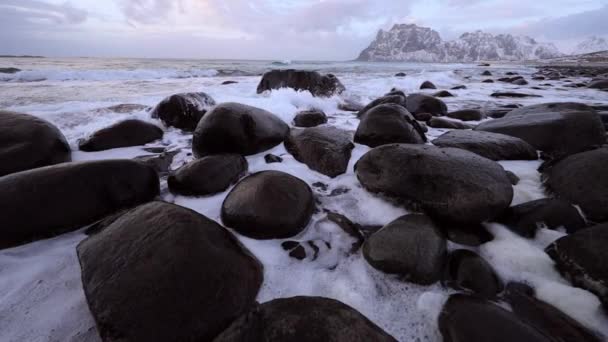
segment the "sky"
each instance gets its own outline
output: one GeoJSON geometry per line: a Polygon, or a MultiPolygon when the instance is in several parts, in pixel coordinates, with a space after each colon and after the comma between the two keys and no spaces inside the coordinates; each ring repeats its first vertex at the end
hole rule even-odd
{"type": "Polygon", "coordinates": [[[373,40],[379,29],[389,29],[394,23],[412,23],[436,29],[445,40],[457,38],[462,33],[481,29],[493,33],[509,33],[530,36],[540,41],[555,43],[563,52],[568,52],[579,42],[591,36],[608,37],[608,0],[0,0],[0,54],[22,54],[58,57],[86,56],[91,57],[207,58],[224,59],[307,60],[352,60],[373,40]]]}

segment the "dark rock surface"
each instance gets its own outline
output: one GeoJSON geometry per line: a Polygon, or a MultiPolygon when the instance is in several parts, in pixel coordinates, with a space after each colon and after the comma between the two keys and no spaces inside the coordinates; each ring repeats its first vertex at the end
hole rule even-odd
{"type": "Polygon", "coordinates": [[[308,111],[303,111],[296,113],[293,121],[295,126],[300,127],[313,127],[321,125],[327,123],[327,118],[326,114],[322,111],[318,110],[306,110],[308,111]]]}
{"type": "Polygon", "coordinates": [[[386,95],[382,97],[376,99],[371,102],[359,111],[357,115],[360,118],[371,109],[377,106],[385,104],[394,104],[406,107],[406,96],[399,94],[395,94],[393,95],[386,95]]]}
{"type": "Polygon", "coordinates": [[[464,121],[479,121],[485,118],[485,116],[480,110],[474,109],[469,109],[467,110],[462,110],[451,112],[450,112],[446,115],[451,118],[458,119],[464,121]]]}
{"type": "Polygon", "coordinates": [[[122,121],[97,131],[87,138],[79,142],[79,149],[86,152],[100,151],[117,148],[143,145],[163,138],[163,130],[155,125],[144,121],[133,119],[128,120],[122,121]]]}
{"type": "Polygon", "coordinates": [[[406,97],[406,106],[408,111],[413,114],[427,112],[425,113],[430,113],[436,116],[446,115],[448,111],[447,105],[441,100],[431,96],[423,94],[412,94],[406,97]]]}
{"type": "Polygon", "coordinates": [[[433,83],[429,81],[426,81],[421,84],[420,89],[437,89],[437,88],[433,83]]]}
{"type": "Polygon", "coordinates": [[[408,111],[402,106],[394,104],[383,104],[374,107],[366,112],[362,117],[354,137],[355,142],[373,147],[393,143],[403,143],[422,144],[427,140],[419,125],[408,111]]]}
{"type": "Polygon", "coordinates": [[[161,120],[163,124],[169,127],[175,127],[187,131],[194,131],[197,125],[200,120],[210,108],[216,104],[215,100],[205,93],[182,93],[172,95],[164,99],[152,110],[151,114],[152,118],[157,118],[161,120]]]}
{"type": "Polygon", "coordinates": [[[451,147],[460,148],[472,152],[489,159],[494,160],[534,160],[538,159],[537,151],[529,144],[523,140],[518,138],[502,134],[488,132],[465,130],[450,131],[433,140],[433,144],[440,147],[451,147]]]}
{"type": "Polygon", "coordinates": [[[490,96],[498,98],[527,98],[538,97],[542,97],[541,95],[529,94],[514,92],[508,92],[504,91],[506,92],[495,92],[490,95],[490,96]]]}
{"type": "Polygon", "coordinates": [[[432,96],[437,97],[454,97],[454,95],[448,91],[444,90],[437,92],[432,95],[432,96]]]}
{"type": "Polygon", "coordinates": [[[465,224],[443,223],[439,225],[447,239],[455,243],[466,246],[477,247],[487,242],[492,241],[494,237],[483,225],[478,223],[474,224],[465,224]]]}
{"type": "Polygon", "coordinates": [[[463,249],[459,249],[450,253],[444,270],[443,283],[458,290],[462,290],[469,291],[476,295],[486,298],[491,299],[495,298],[503,289],[502,282],[490,264],[477,254],[471,251],[463,249]]]}
{"type": "Polygon", "coordinates": [[[431,127],[435,128],[454,129],[471,129],[475,127],[458,121],[448,120],[444,118],[438,117],[432,117],[428,122],[427,124],[431,127]]]}
{"type": "Polygon", "coordinates": [[[328,97],[343,92],[345,88],[338,78],[331,74],[323,75],[315,71],[309,71],[289,69],[290,70],[273,70],[265,73],[257,87],[257,93],[259,94],[265,91],[283,88],[291,88],[299,91],[302,90],[309,91],[313,96],[328,97]]]}
{"type": "Polygon", "coordinates": [[[169,172],[169,170],[175,156],[181,151],[176,150],[174,151],[168,151],[153,155],[140,156],[132,159],[135,161],[143,164],[152,168],[157,172],[160,177],[166,176],[169,172]]]}
{"type": "Polygon", "coordinates": [[[174,172],[167,180],[170,191],[175,194],[190,196],[202,196],[215,194],[227,190],[229,186],[237,182],[247,172],[248,166],[247,160],[243,156],[236,154],[224,154],[207,156],[193,161],[174,172]]]}

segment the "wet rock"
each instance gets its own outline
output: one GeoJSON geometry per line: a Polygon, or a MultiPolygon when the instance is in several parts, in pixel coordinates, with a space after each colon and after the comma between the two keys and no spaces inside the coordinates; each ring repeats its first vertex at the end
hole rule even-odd
{"type": "Polygon", "coordinates": [[[516,185],[519,183],[520,179],[516,174],[512,172],[507,170],[508,171],[506,171],[510,181],[511,181],[511,184],[515,186],[516,185]]]}
{"type": "Polygon", "coordinates": [[[464,85],[457,85],[459,86],[455,86],[450,89],[452,90],[461,90],[466,89],[468,88],[464,85]]]}
{"type": "Polygon", "coordinates": [[[225,225],[248,237],[259,239],[289,238],[298,234],[306,227],[314,210],[314,201],[311,189],[305,182],[291,175],[277,171],[262,171],[247,177],[237,184],[230,192],[222,204],[221,217],[225,225]]]}
{"type": "Polygon", "coordinates": [[[604,90],[608,90],[608,79],[602,79],[604,80],[599,80],[592,82],[588,85],[589,88],[594,89],[604,90]]]}
{"type": "Polygon", "coordinates": [[[247,161],[243,156],[235,154],[224,154],[207,156],[193,161],[174,172],[167,180],[170,191],[175,194],[190,196],[205,196],[225,191],[230,186],[235,183],[246,174],[248,167],[247,161]]]}
{"type": "Polygon", "coordinates": [[[599,342],[603,340],[573,319],[553,306],[534,297],[534,290],[527,285],[519,283],[511,283],[506,286],[505,297],[516,316],[529,325],[534,327],[547,336],[549,336],[556,341],[571,342],[599,342]]]}
{"type": "Polygon", "coordinates": [[[220,84],[224,85],[236,84],[239,82],[235,81],[227,80],[229,81],[225,81],[220,84]]]}
{"type": "Polygon", "coordinates": [[[484,83],[494,83],[494,80],[490,79],[485,79],[481,82],[484,83]]]}
{"type": "Polygon", "coordinates": [[[300,127],[313,127],[321,125],[327,123],[327,118],[326,114],[322,111],[318,110],[306,110],[308,111],[303,111],[296,113],[293,121],[295,126],[300,127]]]}
{"type": "Polygon", "coordinates": [[[373,108],[385,104],[394,104],[399,105],[405,108],[406,106],[406,96],[399,94],[395,94],[393,95],[386,95],[382,97],[376,99],[371,102],[362,109],[357,114],[358,118],[362,118],[364,115],[366,113],[373,108]]]}
{"type": "Polygon", "coordinates": [[[162,177],[166,176],[169,172],[169,170],[174,158],[180,151],[176,150],[177,151],[169,151],[154,155],[140,156],[132,159],[135,161],[143,164],[152,168],[162,177]]]}
{"type": "Polygon", "coordinates": [[[521,78],[519,79],[513,80],[511,83],[515,85],[528,85],[528,83],[525,79],[521,78]]]}
{"type": "Polygon", "coordinates": [[[579,205],[589,220],[597,222],[604,222],[608,220],[608,177],[604,176],[608,168],[608,148],[602,148],[569,156],[543,171],[543,177],[544,183],[547,189],[558,197],[564,199],[573,204],[579,205]]]}
{"type": "Polygon", "coordinates": [[[450,296],[439,317],[439,329],[445,341],[456,342],[479,341],[508,342],[519,341],[524,342],[548,342],[552,340],[517,318],[514,314],[489,301],[475,297],[459,294],[450,296]]]}
{"type": "Polygon", "coordinates": [[[442,268],[446,259],[446,241],[437,227],[430,218],[424,215],[415,214],[403,216],[391,222],[370,236],[364,243],[362,248],[363,254],[368,263],[375,268],[386,273],[397,274],[412,282],[425,285],[432,284],[440,279],[442,268]]]}
{"type": "Polygon", "coordinates": [[[77,250],[82,272],[82,281],[89,308],[95,319],[100,336],[105,341],[184,341],[189,340],[210,341],[253,305],[263,279],[262,265],[225,229],[213,221],[191,210],[164,202],[152,202],[136,208],[119,218],[102,231],[86,239],[78,245],[77,250]]]}
{"type": "Polygon", "coordinates": [[[291,88],[300,91],[309,91],[313,96],[328,97],[343,92],[345,88],[341,82],[332,74],[322,75],[315,71],[309,71],[289,69],[290,70],[273,70],[265,73],[257,87],[257,93],[259,94],[265,91],[283,88],[291,88]]]}
{"type": "Polygon", "coordinates": [[[274,163],[280,163],[284,160],[279,156],[277,156],[273,154],[266,154],[264,157],[265,161],[267,164],[274,163]]]}
{"type": "Polygon", "coordinates": [[[533,147],[523,140],[518,138],[502,134],[487,132],[467,130],[461,130],[457,131],[450,131],[433,140],[433,144],[440,147],[451,147],[460,148],[472,152],[489,159],[497,161],[500,160],[535,160],[539,158],[537,152],[533,147]]]}
{"type": "Polygon", "coordinates": [[[405,202],[409,206],[418,206],[435,218],[451,222],[476,223],[496,217],[509,206],[513,197],[513,190],[505,171],[498,163],[464,150],[453,148],[441,148],[425,145],[394,144],[377,147],[365,154],[354,166],[358,179],[367,190],[376,193],[382,193],[405,202]]]}
{"type": "Polygon", "coordinates": [[[4,223],[0,229],[0,248],[12,247],[24,243],[54,236],[83,227],[119,210],[131,207],[151,200],[159,194],[159,182],[157,174],[153,169],[130,160],[106,160],[102,161],[65,163],[16,173],[0,178],[0,220],[4,223]]]}
{"type": "Polygon", "coordinates": [[[470,109],[466,110],[460,110],[448,113],[447,116],[451,118],[458,119],[464,121],[479,121],[485,118],[485,116],[480,110],[474,109],[470,109]]]}
{"type": "Polygon", "coordinates": [[[283,142],[289,131],[289,127],[280,118],[269,112],[259,108],[237,103],[223,103],[213,108],[200,122],[194,133],[192,146],[195,156],[200,157],[212,154],[234,153],[244,155],[250,155],[265,151],[283,142]]]}
{"type": "Polygon", "coordinates": [[[343,102],[339,103],[338,105],[338,109],[340,110],[353,112],[357,112],[364,108],[365,107],[361,104],[352,100],[344,99],[343,102]]]}
{"type": "Polygon", "coordinates": [[[555,229],[564,227],[568,233],[573,233],[587,226],[585,221],[576,208],[566,201],[559,199],[545,198],[520,204],[509,208],[497,221],[504,224],[512,230],[525,237],[533,238],[538,228],[542,228],[555,229]]]}
{"type": "Polygon", "coordinates": [[[79,142],[79,149],[86,152],[99,151],[123,147],[143,145],[163,138],[163,130],[157,126],[153,124],[139,120],[133,119],[122,121],[97,131],[87,138],[79,142]]]}
{"type": "Polygon", "coordinates": [[[357,252],[364,242],[365,238],[362,232],[362,227],[358,224],[353,223],[352,221],[343,215],[337,213],[331,212],[327,212],[327,219],[337,225],[352,238],[356,241],[352,244],[351,253],[357,252]]]}
{"type": "Polygon", "coordinates": [[[246,341],[287,341],[298,342],[313,341],[336,342],[366,342],[370,341],[387,342],[397,342],[394,338],[377,326],[356,310],[340,302],[333,299],[318,297],[293,297],[276,299],[258,306],[237,320],[214,341],[219,342],[246,341]]]}
{"type": "Polygon", "coordinates": [[[471,224],[440,223],[440,227],[447,239],[455,243],[466,246],[477,247],[485,243],[493,240],[494,237],[481,223],[471,224]]]}
{"type": "Polygon", "coordinates": [[[293,155],[295,159],[305,164],[313,170],[333,178],[346,172],[354,145],[351,141],[351,136],[349,132],[330,126],[321,126],[299,130],[292,130],[285,142],[285,146],[288,152],[293,155]]]}
{"type": "Polygon", "coordinates": [[[486,70],[487,71],[482,72],[481,75],[484,76],[492,76],[492,73],[490,71],[486,70]]]}
{"type": "Polygon", "coordinates": [[[444,90],[437,92],[432,95],[432,96],[437,97],[454,97],[454,95],[448,91],[444,90]]]}
{"type": "MultiPolygon", "coordinates": [[[[501,119],[487,121],[477,126],[474,130],[506,134],[523,139],[537,149],[557,157],[583,151],[590,147],[603,144],[605,140],[605,129],[597,113],[592,110],[574,110],[572,104],[559,105],[555,104],[545,104],[535,106],[525,107],[514,110],[501,119]]],[[[577,103],[573,105],[578,107],[577,103]]]]}
{"type": "Polygon", "coordinates": [[[421,84],[420,89],[437,89],[437,88],[433,83],[429,81],[426,81],[421,84]]]}
{"type": "Polygon", "coordinates": [[[608,243],[608,224],[604,223],[590,228],[583,229],[573,234],[561,238],[546,248],[546,252],[553,260],[561,274],[571,281],[575,286],[583,288],[597,295],[604,307],[604,309],[608,309],[608,265],[605,261],[608,256],[606,246],[608,243]]]}
{"type": "Polygon", "coordinates": [[[495,92],[490,95],[490,96],[498,98],[527,98],[538,97],[542,97],[541,95],[529,94],[513,92],[495,92]]]}
{"type": "Polygon", "coordinates": [[[509,117],[516,117],[532,115],[539,115],[545,113],[565,113],[575,111],[575,112],[580,111],[591,112],[595,110],[594,108],[588,105],[582,103],[570,102],[556,102],[552,103],[545,103],[516,108],[509,112],[506,116],[509,117]]]}
{"type": "Polygon", "coordinates": [[[400,72],[396,74],[395,73],[395,77],[403,77],[407,76],[406,73],[400,72]]]}
{"type": "Polygon", "coordinates": [[[429,113],[417,113],[413,115],[416,120],[421,121],[426,121],[424,122],[431,120],[433,117],[433,115],[429,113]]]}
{"type": "Polygon", "coordinates": [[[474,127],[472,126],[458,121],[448,120],[443,118],[437,117],[433,117],[426,123],[431,127],[435,128],[454,129],[471,129],[474,127]]]}
{"type": "Polygon", "coordinates": [[[406,143],[421,144],[426,141],[426,137],[410,113],[402,106],[394,104],[382,104],[374,107],[366,112],[364,116],[362,117],[354,137],[354,141],[358,143],[373,147],[391,143],[406,143]]]}
{"type": "Polygon", "coordinates": [[[198,93],[186,93],[174,94],[162,100],[151,112],[151,117],[160,119],[165,126],[178,128],[187,131],[194,131],[197,125],[200,120],[210,108],[216,104],[215,100],[210,96],[205,93],[202,92],[198,93]]]}
{"type": "Polygon", "coordinates": [[[7,74],[14,74],[21,71],[22,70],[17,68],[11,67],[6,67],[4,68],[0,68],[0,73],[7,74]]]}
{"type": "Polygon", "coordinates": [[[115,113],[119,113],[124,114],[136,112],[147,111],[149,111],[153,108],[148,106],[140,104],[133,104],[128,103],[124,104],[120,104],[107,107],[102,110],[104,110],[109,111],[115,113]]]}
{"type": "Polygon", "coordinates": [[[434,97],[428,95],[420,94],[412,94],[407,97],[407,109],[410,113],[414,114],[421,113],[430,113],[436,116],[446,115],[448,111],[447,106],[443,101],[434,97]]]}
{"type": "Polygon", "coordinates": [[[491,265],[487,263],[484,259],[477,254],[471,251],[463,249],[459,249],[450,253],[444,270],[443,283],[455,289],[469,291],[484,298],[493,299],[502,291],[503,287],[502,282],[495,272],[491,265]]]}
{"type": "Polygon", "coordinates": [[[57,164],[71,161],[71,150],[63,134],[52,124],[44,120],[31,115],[4,111],[0,111],[0,177],[9,174],[45,166],[57,164]]]}

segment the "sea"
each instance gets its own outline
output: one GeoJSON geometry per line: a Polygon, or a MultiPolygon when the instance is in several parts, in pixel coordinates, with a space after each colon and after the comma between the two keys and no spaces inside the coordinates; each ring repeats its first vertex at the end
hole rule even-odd
{"type": "MultiPolygon", "coordinates": [[[[431,94],[438,90],[419,90],[422,81],[431,81],[441,90],[447,90],[455,96],[443,98],[450,111],[471,108],[492,109],[507,105],[573,101],[596,105],[608,105],[608,93],[586,88],[573,88],[566,85],[589,80],[575,77],[556,81],[533,81],[531,76],[538,70],[535,66],[504,63],[490,65],[346,62],[159,59],[87,58],[0,58],[0,68],[18,68],[16,73],[0,73],[0,109],[31,114],[52,122],[63,132],[72,147],[74,161],[137,157],[150,154],[139,146],[98,152],[77,151],[78,141],[99,129],[128,118],[136,118],[160,124],[150,117],[149,109],[169,95],[187,92],[205,92],[219,102],[239,102],[268,110],[290,124],[298,110],[321,109],[328,115],[330,125],[352,132],[356,130],[359,121],[354,113],[340,110],[339,105],[346,101],[365,104],[395,88],[407,93],[422,92],[431,94]],[[263,72],[289,68],[333,73],[345,86],[346,92],[329,98],[314,97],[309,93],[285,89],[259,94],[255,91],[263,72]],[[523,87],[500,82],[483,83],[483,79],[504,77],[507,72],[516,72],[531,83],[523,87]],[[514,91],[541,96],[533,98],[496,98],[489,96],[496,91],[514,91]],[[493,76],[480,76],[487,69],[493,76]],[[466,89],[450,90],[464,84],[466,89]],[[402,72],[406,77],[395,77],[402,72]]],[[[300,241],[322,240],[330,243],[333,248],[320,251],[317,259],[294,260],[281,247],[282,240],[257,240],[235,235],[264,265],[264,282],[257,299],[264,302],[277,298],[301,295],[335,298],[355,308],[400,341],[442,341],[437,326],[437,318],[446,299],[452,291],[439,285],[419,286],[393,275],[384,274],[370,267],[360,253],[350,253],[351,238],[320,212],[314,215],[306,230],[292,239],[300,241]]],[[[0,251],[0,341],[100,341],[84,296],[75,246],[86,237],[80,230],[62,236],[0,251]]],[[[556,271],[543,249],[565,233],[542,228],[534,239],[524,239],[498,224],[488,224],[486,228],[495,236],[494,240],[474,249],[493,266],[503,281],[523,281],[535,287],[538,298],[554,305],[594,331],[608,337],[608,321],[602,312],[597,297],[586,291],[574,287],[556,271]]],[[[266,152],[248,157],[249,171],[280,170],[300,178],[312,186],[320,206],[342,214],[359,224],[381,226],[408,212],[404,209],[363,189],[354,174],[354,164],[370,148],[356,144],[346,173],[333,179],[318,173],[295,160],[282,144],[266,152]],[[283,157],[283,163],[266,164],[263,157],[267,152],[283,157]],[[313,187],[318,182],[326,184],[325,188],[313,187]]],[[[501,165],[521,178],[515,189],[513,205],[545,197],[538,170],[539,161],[502,161],[501,165]]],[[[194,210],[220,223],[220,205],[229,191],[206,197],[173,196],[162,182],[162,199],[194,210]]],[[[192,160],[191,135],[173,128],[165,128],[165,138],[149,145],[179,152],[170,167],[174,170],[192,160]]],[[[448,130],[430,128],[427,134],[431,141],[448,130]]],[[[464,247],[449,243],[450,250],[464,247]]]]}

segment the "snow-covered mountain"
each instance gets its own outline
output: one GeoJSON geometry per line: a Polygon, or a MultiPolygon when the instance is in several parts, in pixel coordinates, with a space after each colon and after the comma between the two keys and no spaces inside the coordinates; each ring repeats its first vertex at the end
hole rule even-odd
{"type": "Polygon", "coordinates": [[[509,60],[518,61],[558,57],[562,55],[553,44],[539,43],[529,37],[515,36],[508,34],[494,35],[478,31],[461,35],[458,39],[450,41],[443,41],[438,32],[430,28],[422,27],[412,24],[395,25],[388,31],[380,30],[375,39],[368,48],[362,51],[357,60],[364,61],[399,61],[422,62],[467,62],[509,60]]]}
{"type": "Polygon", "coordinates": [[[608,50],[608,41],[604,38],[596,36],[593,36],[577,45],[575,49],[572,54],[574,55],[591,53],[600,51],[604,51],[608,50]]]}

